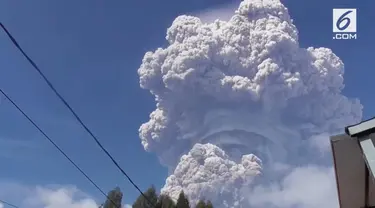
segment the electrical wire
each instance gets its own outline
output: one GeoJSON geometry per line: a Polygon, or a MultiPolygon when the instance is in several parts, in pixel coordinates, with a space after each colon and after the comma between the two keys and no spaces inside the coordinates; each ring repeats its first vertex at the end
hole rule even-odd
{"type": "Polygon", "coordinates": [[[25,52],[20,46],[18,43],[15,39],[1,22],[0,21],[0,25],[8,36],[12,42],[19,50],[34,68],[42,77],[48,85],[70,111],[76,119],[82,126],[90,135],[94,140],[95,142],[110,159],[112,162],[120,171],[127,179],[138,191],[148,202],[151,206],[156,207],[151,201],[140,189],[130,177],[120,166],[118,163],[111,155],[103,146],[97,138],[92,132],[83,122],[80,118],[75,112],[72,108],[62,96],[55,88],[35,63],[25,52]]]}
{"type": "Polygon", "coordinates": [[[0,91],[11,104],[15,107],[16,107],[19,112],[36,128],[63,156],[78,170],[81,174],[85,176],[86,179],[90,181],[90,183],[96,187],[105,197],[113,203],[113,205],[116,205],[108,196],[82,169],[65,153],[49,136],[32,120],[6,93],[1,89],[0,90],[0,91]]]}
{"type": "Polygon", "coordinates": [[[15,208],[20,208],[17,206],[12,204],[0,199],[0,201],[1,203],[15,208]]]}

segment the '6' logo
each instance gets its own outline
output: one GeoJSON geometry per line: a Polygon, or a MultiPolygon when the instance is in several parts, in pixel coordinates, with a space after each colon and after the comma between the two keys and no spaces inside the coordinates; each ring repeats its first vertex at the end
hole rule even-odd
{"type": "Polygon", "coordinates": [[[346,16],[354,11],[349,10],[351,11],[348,11],[342,14],[339,18],[336,23],[336,27],[340,30],[344,30],[349,26],[351,21],[349,17],[346,16]],[[345,23],[343,26],[342,23],[345,23]]]}
{"type": "Polygon", "coordinates": [[[349,32],[354,33],[356,32],[356,9],[333,9],[333,32],[338,33],[345,33],[349,32]]]}

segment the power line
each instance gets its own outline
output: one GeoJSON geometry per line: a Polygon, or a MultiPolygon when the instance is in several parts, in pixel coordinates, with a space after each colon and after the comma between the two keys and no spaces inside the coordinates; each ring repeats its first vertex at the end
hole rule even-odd
{"type": "Polygon", "coordinates": [[[83,122],[80,118],[75,112],[72,108],[62,96],[58,92],[52,84],[39,68],[35,63],[24,51],[20,46],[15,39],[1,22],[0,21],[0,25],[8,36],[12,42],[19,50],[34,68],[34,69],[38,71],[38,72],[49,86],[64,104],[70,111],[74,116],[76,119],[82,126],[90,135],[94,140],[96,143],[102,150],[108,156],[112,162],[120,171],[127,179],[138,191],[148,202],[148,203],[154,207],[156,207],[151,201],[140,189],[130,177],[120,166],[118,163],[111,155],[103,146],[97,138],[92,132],[83,122]]]}
{"type": "Polygon", "coordinates": [[[0,199],[0,202],[4,204],[15,208],[20,208],[17,206],[7,202],[0,199]]]}
{"type": "MultiPolygon", "coordinates": [[[[61,153],[80,173],[84,175],[86,179],[90,181],[90,183],[96,187],[105,197],[113,203],[113,205],[116,205],[108,196],[82,169],[65,153],[49,136],[32,120],[6,93],[0,88],[0,92],[10,101],[13,106],[17,108],[19,112],[21,112],[24,117],[37,129],[38,129],[41,134],[61,153]]],[[[6,203],[4,202],[4,204],[8,204],[6,203]]]]}

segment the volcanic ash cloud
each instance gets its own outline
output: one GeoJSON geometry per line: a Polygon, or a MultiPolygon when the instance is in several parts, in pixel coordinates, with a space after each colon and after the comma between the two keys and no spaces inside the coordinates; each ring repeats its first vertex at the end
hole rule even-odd
{"type": "MultiPolygon", "coordinates": [[[[245,170],[237,172],[229,168],[228,164],[233,167],[258,167],[260,162],[253,166],[242,165],[244,155],[253,154],[260,158],[264,166],[272,164],[280,159],[284,164],[299,147],[300,141],[318,134],[335,131],[360,120],[362,116],[362,106],[358,100],[348,98],[342,95],[344,67],[343,62],[328,48],[299,48],[298,32],[291,19],[286,8],[277,0],[244,0],[229,21],[216,21],[210,24],[202,23],[199,18],[191,16],[180,16],[176,18],[167,32],[166,38],[169,44],[166,48],[159,48],[153,52],[147,52],[138,71],[141,87],[148,90],[155,96],[156,108],[150,115],[150,120],[140,127],[139,134],[145,150],[155,152],[163,165],[167,166],[172,174],[168,179],[163,191],[175,195],[177,190],[183,189],[191,198],[202,197],[206,189],[213,193],[209,196],[220,196],[220,189],[213,184],[220,184],[227,177],[249,178],[245,170]],[[194,160],[192,154],[198,152],[192,147],[196,144],[204,144],[197,149],[207,149],[202,151],[202,157],[210,161],[209,167],[228,167],[226,174],[214,173],[215,177],[203,177],[192,179],[192,171],[196,175],[205,174],[208,169],[206,164],[189,163],[194,160]],[[211,161],[205,152],[223,152],[221,156],[211,155],[216,159],[211,161]],[[209,184],[209,188],[203,188],[203,183],[209,184]],[[211,166],[212,161],[219,163],[211,166]],[[185,167],[196,168],[191,170],[185,167]]],[[[220,169],[209,169],[210,173],[220,169]]]]}
{"type": "Polygon", "coordinates": [[[174,174],[167,178],[165,187],[161,191],[171,196],[176,199],[179,194],[182,190],[187,194],[192,202],[196,202],[203,197],[215,202],[219,201],[226,205],[231,205],[237,203],[241,203],[243,199],[239,193],[242,186],[249,185],[257,174],[258,176],[261,170],[259,158],[251,154],[242,156],[241,162],[238,164],[235,162],[230,160],[223,150],[212,144],[196,144],[188,154],[181,157],[181,161],[176,168],[174,174]]]}

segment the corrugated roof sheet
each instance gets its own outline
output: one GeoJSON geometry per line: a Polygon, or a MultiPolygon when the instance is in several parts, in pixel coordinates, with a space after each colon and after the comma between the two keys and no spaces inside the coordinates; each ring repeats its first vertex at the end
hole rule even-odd
{"type": "Polygon", "coordinates": [[[375,207],[375,191],[374,180],[369,175],[361,149],[357,140],[347,135],[346,134],[331,137],[331,143],[333,154],[338,194],[340,204],[340,208],[369,208],[373,206],[375,207]],[[366,199],[368,203],[366,206],[366,199]],[[365,186],[367,182],[368,186],[365,186]]]}

